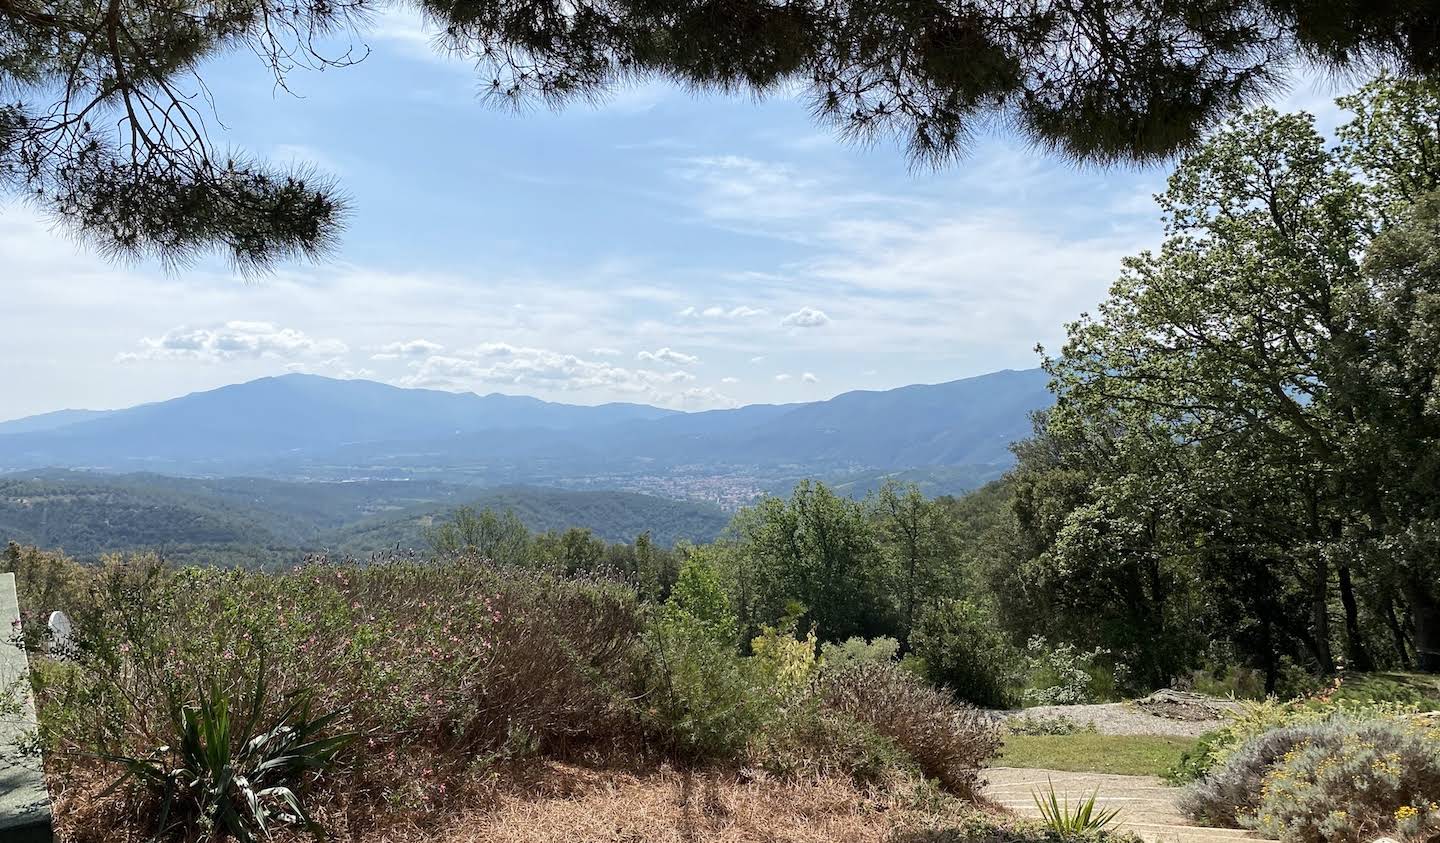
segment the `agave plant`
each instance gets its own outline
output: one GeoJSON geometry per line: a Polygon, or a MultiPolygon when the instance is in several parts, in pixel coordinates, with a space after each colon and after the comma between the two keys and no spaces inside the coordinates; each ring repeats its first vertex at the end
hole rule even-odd
{"type": "Polygon", "coordinates": [[[243,717],[235,717],[229,696],[215,683],[196,702],[174,707],[171,720],[178,740],[174,746],[160,746],[144,758],[110,754],[102,757],[125,767],[126,773],[110,787],[112,791],[131,779],[138,780],[162,801],[157,823],[157,838],[177,828],[199,829],[203,839],[229,836],[246,843],[269,837],[272,824],[301,824],[319,839],[324,833],[304,809],[295,791],[305,774],[319,772],[354,738],[353,733],[319,737],[345,713],[341,710],[313,718],[305,694],[288,694],[277,711],[266,714],[266,687],[262,678],[243,717]]]}
{"type": "Polygon", "coordinates": [[[1079,802],[1072,808],[1068,796],[1062,798],[1057,795],[1052,782],[1046,794],[1032,791],[1032,796],[1047,827],[1056,835],[1062,838],[1072,838],[1107,829],[1117,820],[1120,809],[1096,810],[1098,789],[1079,802]]]}

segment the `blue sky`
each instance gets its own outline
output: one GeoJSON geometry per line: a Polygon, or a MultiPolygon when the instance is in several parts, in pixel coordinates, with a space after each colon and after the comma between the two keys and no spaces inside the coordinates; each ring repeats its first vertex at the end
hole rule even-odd
{"type": "MultiPolygon", "coordinates": [[[[0,337],[1,419],[68,407],[115,408],[286,371],[369,378],[401,385],[520,394],[576,403],[628,400],[692,409],[825,398],[853,388],[879,389],[1036,365],[1035,343],[1057,344],[1065,322],[1099,302],[1124,256],[1157,244],[1160,225],[1151,200],[1169,168],[1082,170],[1032,150],[1000,131],[980,138],[964,160],[941,171],[912,171],[897,144],[843,144],[796,99],[699,96],[655,83],[618,91],[603,105],[514,114],[481,104],[472,68],[433,54],[418,21],[386,17],[363,39],[373,53],[357,67],[292,75],[293,96],[279,91],[251,55],[228,56],[207,71],[227,143],[260,156],[311,163],[339,178],[355,209],[339,253],[325,265],[295,264],[260,279],[237,279],[219,260],[168,273],[155,265],[108,265],[25,205],[0,206],[0,256],[9,315],[0,337]]],[[[1276,105],[1314,109],[1333,124],[1330,85],[1304,81],[1276,105]]]]}

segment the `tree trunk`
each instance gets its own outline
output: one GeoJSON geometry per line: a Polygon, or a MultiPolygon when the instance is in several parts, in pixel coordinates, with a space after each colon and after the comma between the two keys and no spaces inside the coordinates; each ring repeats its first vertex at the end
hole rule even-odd
{"type": "Polygon", "coordinates": [[[1335,672],[1335,665],[1330,640],[1330,624],[1328,612],[1329,565],[1324,559],[1315,561],[1311,586],[1311,624],[1313,640],[1311,648],[1319,664],[1319,671],[1326,676],[1335,672]]]}
{"type": "Polygon", "coordinates": [[[1410,670],[1412,666],[1410,655],[1410,648],[1407,636],[1396,615],[1393,599],[1387,596],[1384,602],[1381,613],[1392,636],[1401,666],[1404,670],[1410,670]]]}
{"type": "Polygon", "coordinates": [[[1346,647],[1346,659],[1348,669],[1367,672],[1374,670],[1374,663],[1365,647],[1358,619],[1358,606],[1348,565],[1340,565],[1338,569],[1339,586],[1345,617],[1346,647]]]}
{"type": "Polygon", "coordinates": [[[1412,575],[1406,585],[1406,598],[1410,605],[1414,626],[1414,643],[1417,657],[1416,666],[1421,672],[1440,673],[1440,603],[1431,590],[1431,585],[1420,581],[1418,576],[1412,575]]]}
{"type": "Polygon", "coordinates": [[[1278,681],[1278,660],[1275,652],[1272,620],[1268,612],[1263,612],[1261,619],[1261,646],[1263,654],[1263,664],[1265,676],[1265,691],[1267,695],[1274,694],[1278,681]]]}

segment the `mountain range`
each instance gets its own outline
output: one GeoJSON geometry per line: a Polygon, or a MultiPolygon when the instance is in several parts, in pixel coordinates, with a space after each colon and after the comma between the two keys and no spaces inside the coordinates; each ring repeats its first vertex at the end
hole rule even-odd
{"type": "Polygon", "coordinates": [[[240,475],[300,480],[420,479],[492,486],[510,483],[538,483],[576,488],[633,488],[645,478],[686,478],[687,490],[702,478],[749,477],[762,489],[804,476],[847,478],[874,472],[930,470],[952,478],[951,485],[974,486],[1001,473],[1011,462],[1008,445],[1029,433],[1029,414],[1051,403],[1041,370],[1007,370],[947,383],[845,393],[824,401],[688,413],[629,402],[582,406],[500,394],[454,393],[297,374],[266,378],[125,409],[106,411],[66,410],[0,423],[0,471],[49,467],[212,477],[240,475]]]}

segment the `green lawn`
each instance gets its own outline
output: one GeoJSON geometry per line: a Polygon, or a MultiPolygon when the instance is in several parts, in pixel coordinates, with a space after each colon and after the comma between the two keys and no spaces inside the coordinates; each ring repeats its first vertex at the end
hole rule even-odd
{"type": "Polygon", "coordinates": [[[1178,760],[1182,752],[1195,744],[1195,739],[1180,737],[1150,736],[1115,736],[1084,733],[1069,735],[1007,735],[1001,756],[993,762],[995,766],[1023,767],[1069,771],[1161,776],[1178,760]]]}

